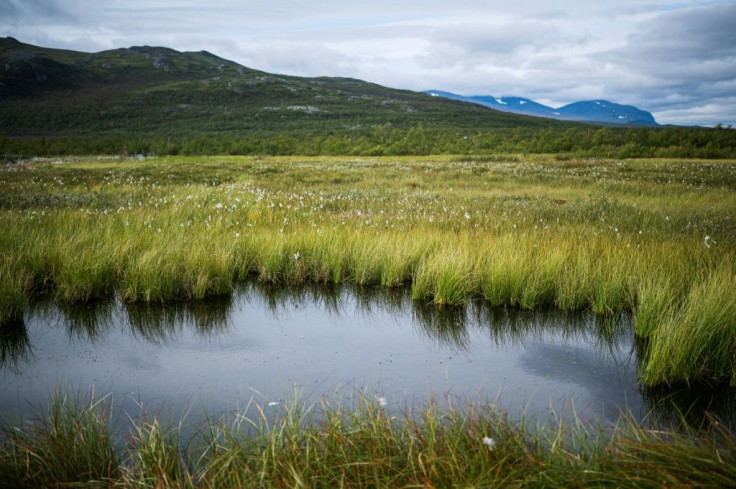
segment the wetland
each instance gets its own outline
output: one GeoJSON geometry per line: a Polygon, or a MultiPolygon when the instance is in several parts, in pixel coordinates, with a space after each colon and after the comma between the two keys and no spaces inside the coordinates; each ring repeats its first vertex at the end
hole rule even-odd
{"type": "MultiPolygon", "coordinates": [[[[565,485],[586,470],[623,482],[646,447],[654,447],[636,473],[657,483],[665,472],[680,481],[729,480],[728,468],[717,462],[733,456],[736,300],[736,161],[569,159],[550,156],[500,155],[375,158],[276,157],[50,158],[24,161],[0,168],[0,313],[5,431],[4,474],[46,473],[18,454],[45,451],[51,434],[65,433],[55,422],[76,427],[64,443],[72,443],[81,425],[94,432],[117,412],[134,441],[112,448],[112,461],[87,464],[111,469],[98,477],[133,485],[161,481],[180,486],[295,485],[301,478],[364,485],[384,479],[354,463],[363,458],[410,483],[497,480],[505,463],[510,480],[530,482],[526,464],[538,464],[537,476],[565,485]],[[199,429],[181,430],[182,413],[211,434],[181,447],[181,440],[199,429]],[[691,457],[699,457],[698,470],[677,472],[691,457]],[[157,413],[170,412],[174,428],[164,428],[157,413]],[[451,463],[469,442],[466,463],[451,463]],[[338,463],[331,459],[336,450],[346,457],[338,463]],[[251,442],[234,436],[244,430],[251,442]]],[[[38,460],[57,460],[48,452],[38,460]]]]}

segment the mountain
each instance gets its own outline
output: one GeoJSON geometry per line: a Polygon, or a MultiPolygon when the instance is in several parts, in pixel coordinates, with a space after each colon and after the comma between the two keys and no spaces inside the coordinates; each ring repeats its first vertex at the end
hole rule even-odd
{"type": "Polygon", "coordinates": [[[658,125],[651,113],[630,105],[623,105],[603,100],[574,102],[557,109],[560,113],[562,119],[584,121],[627,124],[646,125],[658,125]]]}
{"type": "Polygon", "coordinates": [[[132,136],[170,138],[212,137],[238,139],[263,137],[274,138],[295,135],[304,139],[306,134],[357,134],[378,128],[437,128],[470,129],[569,127],[563,123],[502,112],[416,92],[394,89],[355,79],[327,77],[307,78],[272,74],[248,68],[205,51],[181,52],[162,47],[138,46],[92,53],[44,48],[23,43],[12,38],[0,38],[0,137],[67,137],[132,136]]]}
{"type": "Polygon", "coordinates": [[[598,157],[733,157],[736,131],[654,126],[650,113],[604,101],[594,101],[553,109],[523,97],[483,97],[469,104],[466,97],[399,90],[356,79],[333,77],[296,77],[255,70],[205,51],[181,52],[164,47],[137,46],[90,53],[33,46],[11,38],[0,38],[0,161],[7,162],[28,156],[78,154],[118,154],[387,155],[552,153],[598,157]],[[577,120],[597,120],[597,128],[577,120]],[[552,119],[564,115],[568,120],[552,119]]]}
{"type": "Polygon", "coordinates": [[[501,111],[507,112],[562,120],[621,125],[639,125],[654,126],[658,125],[651,113],[629,105],[623,105],[604,100],[597,100],[576,102],[557,108],[547,106],[526,98],[516,97],[470,96],[463,96],[448,92],[436,90],[431,90],[425,93],[435,96],[478,104],[501,111]]]}

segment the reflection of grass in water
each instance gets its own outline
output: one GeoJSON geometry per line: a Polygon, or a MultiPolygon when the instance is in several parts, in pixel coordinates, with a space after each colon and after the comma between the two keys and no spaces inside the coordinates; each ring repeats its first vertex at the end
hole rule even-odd
{"type": "Polygon", "coordinates": [[[115,325],[115,314],[117,309],[115,301],[111,300],[97,301],[80,304],[72,304],[64,302],[58,305],[61,319],[66,326],[70,336],[75,336],[93,341],[101,337],[115,325]]]}
{"type": "Polygon", "coordinates": [[[127,443],[118,443],[110,427],[111,399],[86,401],[58,392],[47,408],[39,411],[34,419],[20,426],[2,426],[6,440],[0,452],[0,471],[6,484],[13,487],[68,486],[81,487],[186,487],[216,488],[255,487],[520,487],[532,486],[555,487],[660,487],[663,481],[674,487],[726,487],[736,480],[736,438],[715,423],[702,430],[687,428],[677,431],[645,427],[626,415],[612,427],[589,425],[577,419],[540,422],[525,417],[515,422],[492,404],[467,402],[444,407],[432,402],[404,416],[389,415],[377,400],[365,397],[355,409],[332,407],[327,399],[317,406],[307,406],[297,400],[278,406],[280,414],[273,418],[266,415],[267,406],[256,406],[254,418],[238,412],[218,420],[210,418],[194,435],[184,439],[182,423],[164,424],[158,416],[132,416],[127,443]]]}
{"type": "Polygon", "coordinates": [[[0,261],[0,324],[21,317],[28,298],[46,291],[60,301],[83,302],[119,294],[126,302],[158,302],[230,295],[240,281],[255,275],[263,283],[298,285],[309,283],[396,287],[410,283],[415,300],[458,306],[481,296],[492,304],[528,308],[551,307],[568,310],[591,310],[598,314],[635,313],[637,336],[648,338],[650,349],[642,379],[648,384],[736,379],[733,309],[734,244],[735,166],[731,161],[557,161],[553,158],[536,156],[500,160],[446,157],[354,159],[322,158],[227,159],[223,160],[168,158],[144,162],[70,161],[59,165],[33,164],[0,171],[1,210],[0,261]],[[325,180],[325,173],[341,178],[325,180]]]}
{"type": "Polygon", "coordinates": [[[703,388],[695,390],[684,387],[674,389],[663,387],[646,388],[642,389],[643,398],[649,414],[646,421],[657,426],[668,426],[678,430],[684,424],[693,427],[706,428],[715,418],[731,432],[736,434],[736,388],[721,385],[708,388],[703,388]]]}
{"type": "Polygon", "coordinates": [[[164,343],[182,333],[186,326],[191,326],[197,334],[203,337],[211,337],[228,331],[230,327],[230,313],[232,305],[232,298],[227,297],[211,300],[161,304],[124,304],[131,331],[136,335],[152,343],[164,343]]]}
{"type": "Polygon", "coordinates": [[[353,309],[369,317],[376,311],[396,317],[405,316],[410,319],[419,333],[451,348],[465,349],[469,343],[471,329],[487,330],[497,344],[512,344],[532,338],[553,334],[567,340],[582,340],[617,354],[616,348],[622,336],[631,333],[630,321],[623,316],[600,316],[589,313],[549,310],[539,311],[494,307],[483,301],[475,300],[463,306],[436,306],[428,302],[412,300],[410,287],[392,288],[308,284],[298,287],[285,287],[250,280],[239,287],[234,299],[230,297],[220,297],[202,301],[158,303],[121,303],[114,301],[97,301],[79,305],[42,301],[34,304],[34,313],[48,322],[60,320],[70,335],[96,341],[122,321],[129,324],[132,332],[143,339],[156,343],[167,341],[190,327],[202,337],[215,336],[229,330],[231,310],[240,302],[262,302],[276,316],[297,307],[319,308],[329,315],[338,318],[353,309]]]}
{"type": "Polygon", "coordinates": [[[334,285],[324,285],[309,283],[287,287],[279,286],[272,283],[267,283],[256,281],[249,281],[241,286],[240,290],[243,294],[243,298],[247,301],[252,300],[263,301],[274,315],[278,315],[280,311],[290,309],[295,305],[307,304],[311,307],[320,307],[329,313],[337,315],[343,311],[345,301],[345,297],[342,290],[334,285]]]}
{"type": "Polygon", "coordinates": [[[14,322],[5,325],[0,331],[0,369],[6,368],[13,371],[19,371],[24,363],[28,361],[31,354],[31,344],[27,334],[27,330],[23,322],[14,322]]]}
{"type": "Polygon", "coordinates": [[[578,312],[554,310],[529,310],[494,307],[482,302],[476,302],[471,309],[471,314],[475,323],[488,328],[491,338],[498,344],[523,345],[525,341],[537,339],[552,335],[566,341],[583,341],[588,344],[595,345],[596,349],[609,352],[614,358],[621,355],[620,346],[630,344],[629,337],[633,335],[631,329],[632,321],[629,314],[596,315],[590,312],[578,312]]]}
{"type": "Polygon", "coordinates": [[[467,308],[463,306],[456,306],[434,307],[415,300],[412,309],[413,323],[419,326],[418,330],[439,343],[461,350],[468,348],[470,341],[468,326],[467,308]]]}
{"type": "Polygon", "coordinates": [[[185,328],[190,327],[199,335],[205,337],[216,335],[228,330],[232,300],[231,296],[213,298],[203,301],[156,303],[123,303],[113,300],[95,301],[81,304],[55,303],[40,301],[33,305],[33,313],[48,322],[59,321],[67,330],[70,337],[77,337],[93,342],[103,337],[115,328],[127,323],[133,333],[148,341],[156,343],[164,342],[182,332],[185,328]]]}
{"type": "Polygon", "coordinates": [[[368,317],[376,310],[399,316],[409,313],[418,332],[433,340],[450,347],[463,349],[468,346],[470,329],[475,328],[489,331],[494,341],[499,344],[513,344],[533,337],[554,334],[568,340],[581,340],[595,344],[597,348],[619,354],[618,347],[623,337],[631,334],[631,316],[623,313],[600,315],[570,311],[544,310],[540,311],[498,307],[476,300],[461,306],[437,306],[430,302],[411,299],[411,291],[409,287],[396,288],[305,285],[298,287],[282,287],[255,281],[243,284],[244,300],[263,300],[275,315],[301,304],[321,308],[330,315],[339,316],[345,313],[349,305],[368,317]]]}

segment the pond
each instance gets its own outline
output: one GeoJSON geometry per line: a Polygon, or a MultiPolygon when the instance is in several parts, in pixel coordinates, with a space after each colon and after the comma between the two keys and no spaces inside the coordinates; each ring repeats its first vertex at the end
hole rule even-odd
{"type": "Polygon", "coordinates": [[[22,325],[6,329],[0,336],[0,417],[15,422],[28,414],[30,407],[42,405],[57,388],[111,395],[119,411],[159,410],[215,415],[260,405],[268,414],[295,400],[311,403],[324,399],[349,407],[362,401],[375,402],[399,414],[422,406],[431,399],[444,403],[493,402],[517,418],[524,413],[538,418],[573,415],[583,419],[615,420],[624,409],[640,420],[656,415],[666,417],[679,410],[701,418],[705,409],[728,419],[734,405],[732,390],[701,394],[643,390],[637,382],[638,351],[633,335],[632,318],[628,315],[603,319],[592,314],[495,308],[476,302],[460,308],[442,308],[413,301],[408,290],[364,289],[354,287],[281,289],[252,283],[245,285],[229,298],[167,305],[126,304],[116,300],[79,306],[42,302],[32,305],[22,325]]]}

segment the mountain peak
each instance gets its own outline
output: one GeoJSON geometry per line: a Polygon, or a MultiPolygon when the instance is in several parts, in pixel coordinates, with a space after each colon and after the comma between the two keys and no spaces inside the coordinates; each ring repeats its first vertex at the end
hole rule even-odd
{"type": "Polygon", "coordinates": [[[658,125],[651,113],[630,105],[623,105],[600,99],[598,100],[574,102],[559,109],[561,113],[566,115],[570,119],[575,120],[627,124],[658,125]]]}
{"type": "Polygon", "coordinates": [[[511,96],[496,97],[489,95],[461,96],[450,92],[435,90],[429,90],[429,94],[478,104],[505,112],[564,120],[621,125],[658,125],[651,113],[630,105],[624,105],[602,99],[575,102],[558,108],[549,107],[527,98],[511,96]]]}

